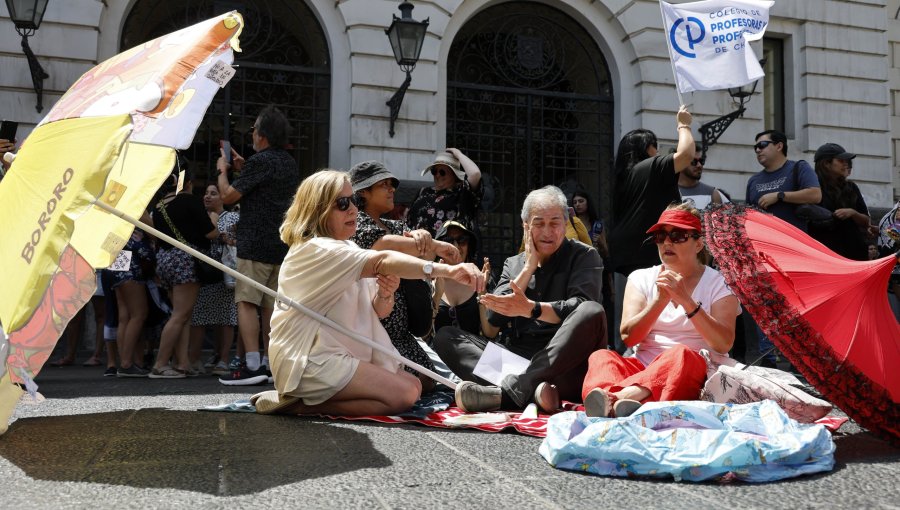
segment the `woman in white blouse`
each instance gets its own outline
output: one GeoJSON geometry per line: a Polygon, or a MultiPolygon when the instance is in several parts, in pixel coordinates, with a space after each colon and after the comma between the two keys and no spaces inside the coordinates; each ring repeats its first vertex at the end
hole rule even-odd
{"type": "MultiPolygon", "coordinates": [[[[390,313],[399,278],[448,277],[479,291],[483,286],[483,277],[477,267],[471,264],[450,265],[428,262],[399,252],[363,250],[350,240],[356,230],[358,212],[348,174],[333,170],[322,170],[305,179],[299,187],[280,230],[282,240],[290,247],[279,273],[279,292],[354,332],[396,351],[379,320],[390,313]]],[[[294,309],[276,307],[272,318],[269,353],[276,391],[263,392],[252,399],[259,413],[363,415],[392,415],[410,408],[420,396],[421,384],[418,378],[400,369],[400,363],[294,309]]]]}
{"type": "Polygon", "coordinates": [[[696,400],[706,377],[706,361],[697,351],[708,349],[712,354],[726,357],[734,342],[735,320],[740,311],[739,302],[729,289],[720,273],[705,265],[706,257],[701,231],[700,212],[687,204],[669,205],[648,232],[658,248],[661,265],[635,271],[629,276],[625,291],[620,332],[623,340],[634,352],[633,357],[625,358],[613,351],[601,350],[591,355],[582,394],[588,416],[627,416],[636,411],[643,401],[696,400]]]}

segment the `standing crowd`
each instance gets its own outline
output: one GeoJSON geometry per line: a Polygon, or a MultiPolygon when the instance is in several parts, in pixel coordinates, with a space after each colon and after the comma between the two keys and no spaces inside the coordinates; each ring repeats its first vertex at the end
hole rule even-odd
{"type": "MultiPolygon", "coordinates": [[[[107,341],[106,374],[122,377],[182,378],[212,371],[224,385],[274,384],[274,389],[253,396],[260,413],[372,415],[401,413],[436,384],[401,362],[294,309],[276,307],[275,291],[423,367],[458,378],[455,402],[466,411],[522,409],[534,401],[545,413],[557,410],[562,399],[583,402],[589,416],[626,416],[648,401],[697,398],[706,376],[705,349],[714,357],[727,357],[742,336],[742,308],[710,260],[702,235],[701,210],[731,201],[727,192],[700,182],[706,158],[692,138],[692,116],[683,106],[676,114],[677,147],[662,155],[654,132],[641,129],[624,134],[616,153],[611,229],[597,215],[590,193],[581,189],[568,196],[550,184],[527,194],[521,210],[523,237],[521,252],[510,255],[496,273],[480,252],[479,207],[484,192],[477,164],[454,147],[440,153],[421,173],[432,175],[433,186],[422,188],[403,218],[392,219],[399,179],[379,161],[359,162],[347,172],[323,169],[300,182],[298,166],[286,149],[288,124],[282,112],[269,106],[258,115],[252,133],[255,154],[245,159],[234,150],[218,158],[215,177],[200,199],[187,175],[181,188],[174,174],[142,220],[178,241],[229,263],[248,279],[227,280],[175,246],[136,229],[124,248],[130,255],[124,264],[99,272],[98,296],[92,302],[107,341]],[[485,351],[498,346],[527,360],[526,370],[491,381],[482,378],[477,367],[485,351]],[[201,346],[211,332],[217,354],[204,363],[201,346]]],[[[779,217],[844,257],[861,261],[900,249],[900,204],[875,225],[858,186],[849,179],[855,156],[836,143],[825,143],[815,152],[814,165],[788,159],[787,137],[771,129],[756,135],[753,150],[762,169],[747,181],[746,203],[779,217]]],[[[760,331],[759,343],[764,365],[774,366],[777,353],[760,331]]],[[[66,354],[55,365],[73,364],[79,335],[68,332],[66,354]]],[[[103,364],[100,341],[89,364],[103,364]]],[[[900,271],[889,289],[900,298],[900,271]]]]}

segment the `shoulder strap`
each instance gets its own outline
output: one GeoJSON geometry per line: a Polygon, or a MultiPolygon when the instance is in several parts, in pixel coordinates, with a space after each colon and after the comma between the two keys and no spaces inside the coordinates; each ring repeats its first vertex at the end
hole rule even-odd
{"type": "Polygon", "coordinates": [[[166,208],[164,203],[160,202],[158,208],[162,214],[166,222],[179,242],[185,245],[188,244],[181,234],[179,230],[175,227],[171,219],[167,213],[166,208]]]}

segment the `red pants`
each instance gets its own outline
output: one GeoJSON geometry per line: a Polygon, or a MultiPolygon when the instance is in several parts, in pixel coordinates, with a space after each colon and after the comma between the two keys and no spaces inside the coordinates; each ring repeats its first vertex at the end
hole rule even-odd
{"type": "Polygon", "coordinates": [[[706,362],[702,356],[682,345],[676,345],[675,347],[665,350],[646,367],[636,358],[625,358],[614,351],[603,349],[596,351],[590,356],[582,393],[582,399],[594,388],[602,388],[613,394],[628,386],[640,386],[650,391],[652,395],[643,401],[697,400],[706,377],[706,362]]]}

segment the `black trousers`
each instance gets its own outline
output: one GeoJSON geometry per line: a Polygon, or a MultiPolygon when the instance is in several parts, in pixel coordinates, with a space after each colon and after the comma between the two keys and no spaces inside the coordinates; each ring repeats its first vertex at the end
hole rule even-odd
{"type": "MultiPolygon", "coordinates": [[[[607,348],[607,320],[602,304],[585,300],[562,323],[556,333],[545,346],[530,357],[530,364],[523,374],[506,376],[501,384],[507,408],[511,403],[520,410],[532,401],[535,389],[542,382],[549,382],[556,385],[563,400],[580,401],[582,387],[587,368],[587,360],[592,352],[607,348]]],[[[490,384],[472,373],[489,340],[485,338],[448,325],[438,331],[433,343],[435,351],[454,373],[462,379],[486,385],[490,384]]]]}

